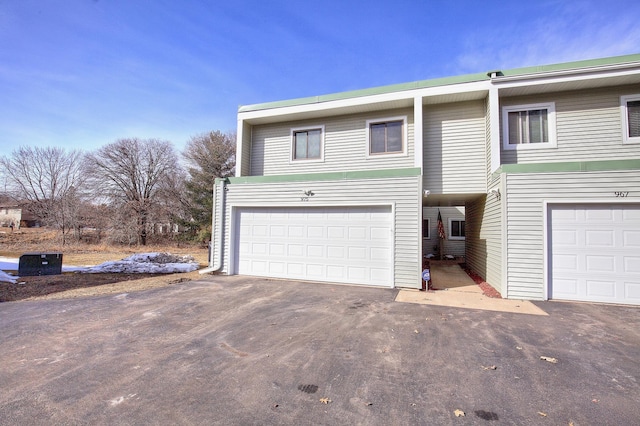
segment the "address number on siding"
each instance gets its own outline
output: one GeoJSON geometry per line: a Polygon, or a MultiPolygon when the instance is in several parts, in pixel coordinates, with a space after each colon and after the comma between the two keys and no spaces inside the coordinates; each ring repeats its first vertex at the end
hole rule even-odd
{"type": "Polygon", "coordinates": [[[629,191],[616,191],[614,193],[616,197],[628,197],[629,191]]]}

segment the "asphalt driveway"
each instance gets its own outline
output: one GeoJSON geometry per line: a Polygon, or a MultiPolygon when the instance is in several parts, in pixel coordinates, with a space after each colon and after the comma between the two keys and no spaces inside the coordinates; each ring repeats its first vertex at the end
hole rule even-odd
{"type": "Polygon", "coordinates": [[[550,315],[540,316],[394,302],[395,290],[231,277],[209,277],[199,281],[137,293],[72,300],[0,303],[0,424],[367,424],[378,425],[499,424],[599,425],[639,424],[640,411],[640,308],[551,302],[537,303],[550,315]],[[466,413],[456,418],[456,410],[466,413]]]}

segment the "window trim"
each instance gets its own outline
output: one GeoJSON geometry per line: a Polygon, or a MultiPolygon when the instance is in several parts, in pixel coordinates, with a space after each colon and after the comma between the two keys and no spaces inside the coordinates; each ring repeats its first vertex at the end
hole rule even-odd
{"type": "Polygon", "coordinates": [[[448,221],[448,236],[447,236],[449,240],[465,240],[466,238],[466,222],[465,224],[465,236],[453,236],[452,228],[452,224],[454,221],[457,222],[465,222],[467,221],[465,219],[453,218],[449,218],[448,221]]]}
{"type": "Polygon", "coordinates": [[[315,126],[311,124],[310,126],[298,127],[290,129],[290,153],[289,160],[290,164],[305,162],[303,163],[320,162],[324,162],[325,133],[325,125],[319,125],[315,126]],[[320,158],[295,158],[295,141],[296,143],[295,136],[296,132],[309,131],[314,130],[320,130],[320,158]]]}
{"type": "Polygon", "coordinates": [[[557,148],[556,125],[556,117],[555,102],[548,102],[544,103],[526,104],[502,106],[502,121],[503,133],[502,131],[503,143],[502,145],[504,150],[521,150],[557,148]],[[544,143],[512,144],[509,143],[509,121],[508,116],[509,112],[513,112],[534,110],[545,109],[547,110],[548,135],[549,141],[544,143]]]}
{"type": "Polygon", "coordinates": [[[422,221],[422,232],[423,232],[422,236],[423,240],[430,240],[431,238],[431,227],[430,218],[423,218],[422,221]],[[426,227],[427,233],[426,235],[424,234],[425,226],[425,221],[426,223],[426,227]]]}
{"type": "Polygon", "coordinates": [[[407,155],[408,137],[408,133],[407,116],[396,116],[394,117],[386,117],[367,120],[365,129],[366,137],[366,159],[383,158],[405,156],[407,155]],[[400,151],[377,153],[371,154],[371,124],[377,124],[394,122],[398,122],[402,121],[402,150],[400,151]]]}
{"type": "Polygon", "coordinates": [[[631,144],[640,143],[640,136],[634,137],[629,136],[629,131],[628,114],[627,103],[630,101],[640,101],[640,94],[633,95],[625,95],[620,97],[620,107],[622,124],[623,140],[623,144],[631,144]]]}

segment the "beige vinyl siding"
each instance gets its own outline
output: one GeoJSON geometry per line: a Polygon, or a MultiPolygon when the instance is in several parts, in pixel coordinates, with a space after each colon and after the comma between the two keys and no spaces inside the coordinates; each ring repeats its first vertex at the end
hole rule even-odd
{"type": "MultiPolygon", "coordinates": [[[[502,243],[503,233],[502,210],[502,201],[491,195],[479,197],[479,198],[466,204],[466,250],[465,261],[468,266],[502,294],[506,295],[505,288],[502,278],[502,243]]],[[[495,186],[490,189],[499,188],[500,181],[497,181],[495,186]]]]}
{"type": "Polygon", "coordinates": [[[241,151],[242,164],[236,166],[240,171],[242,176],[245,176],[249,174],[251,169],[251,136],[252,128],[248,123],[242,122],[243,127],[242,132],[241,151]]]}
{"type": "MultiPolygon", "coordinates": [[[[640,93],[640,85],[626,87],[544,94],[532,96],[501,99],[501,107],[514,105],[538,103],[555,102],[557,141],[557,148],[522,150],[501,150],[501,164],[579,161],[607,160],[639,158],[639,150],[637,145],[630,144],[622,145],[623,133],[620,110],[620,95],[640,93]]],[[[501,115],[501,129],[504,123],[501,115]]],[[[503,135],[501,130],[501,147],[503,135]]]]}
{"type": "Polygon", "coordinates": [[[221,182],[216,182],[213,201],[212,239],[211,242],[211,254],[212,258],[209,261],[211,266],[212,261],[218,256],[221,250],[224,251],[224,243],[222,243],[219,237],[224,225],[225,218],[222,217],[223,207],[225,195],[225,191],[223,190],[223,186],[221,182]]]}
{"type": "Polygon", "coordinates": [[[487,171],[486,144],[486,125],[484,100],[467,102],[431,105],[424,106],[424,187],[428,189],[435,194],[486,192],[487,171]]]}
{"type": "Polygon", "coordinates": [[[508,298],[534,299],[539,300],[544,298],[544,237],[543,232],[544,220],[543,201],[570,202],[585,202],[601,200],[613,203],[640,199],[640,170],[625,171],[558,173],[536,173],[506,174],[506,213],[508,218],[507,235],[507,268],[508,298]],[[627,198],[619,198],[614,195],[619,191],[630,191],[627,198]]]}
{"type": "Polygon", "coordinates": [[[253,131],[251,155],[251,176],[262,176],[339,171],[373,170],[414,167],[413,108],[405,108],[361,114],[275,124],[254,126],[253,131]],[[380,155],[368,158],[368,147],[366,142],[367,120],[403,117],[407,118],[407,155],[380,155]],[[291,129],[319,126],[324,126],[324,161],[291,161],[291,129]]]}
{"type": "Polygon", "coordinates": [[[395,229],[394,238],[395,246],[394,281],[396,287],[419,288],[421,284],[420,277],[420,228],[421,209],[420,176],[405,178],[373,179],[305,182],[229,184],[226,194],[226,212],[224,246],[224,265],[223,272],[230,273],[233,267],[230,263],[230,239],[233,235],[231,213],[233,206],[271,207],[288,207],[387,205],[393,205],[395,210],[395,229]],[[314,194],[307,202],[301,202],[302,189],[311,189],[314,194]]]}
{"type": "Polygon", "coordinates": [[[437,224],[438,209],[440,211],[445,229],[446,238],[443,242],[443,255],[450,255],[463,257],[465,254],[465,240],[453,240],[449,239],[449,228],[448,230],[449,219],[465,220],[465,207],[423,207],[423,218],[430,220],[430,239],[423,239],[423,254],[435,253],[434,246],[439,244],[437,224]]]}

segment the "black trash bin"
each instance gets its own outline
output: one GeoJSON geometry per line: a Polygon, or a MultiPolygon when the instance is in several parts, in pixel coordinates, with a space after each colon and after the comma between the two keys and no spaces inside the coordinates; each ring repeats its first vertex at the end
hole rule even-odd
{"type": "Polygon", "coordinates": [[[57,275],[62,273],[62,253],[27,253],[20,256],[19,263],[19,275],[22,276],[57,275]]]}

